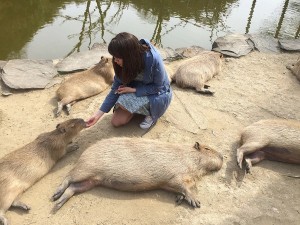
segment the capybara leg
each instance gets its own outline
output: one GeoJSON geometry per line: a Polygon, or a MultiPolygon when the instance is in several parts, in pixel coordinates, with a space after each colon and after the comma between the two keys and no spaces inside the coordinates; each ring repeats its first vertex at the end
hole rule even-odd
{"type": "Polygon", "coordinates": [[[15,200],[12,204],[11,206],[14,207],[22,209],[26,211],[29,211],[31,208],[29,206],[22,202],[18,200],[15,200]]]}
{"type": "Polygon", "coordinates": [[[61,101],[59,102],[58,103],[56,115],[57,116],[59,116],[60,115],[63,108],[63,104],[61,101]]]}
{"type": "Polygon", "coordinates": [[[246,168],[246,172],[248,173],[252,172],[249,170],[253,167],[251,166],[265,159],[265,152],[261,151],[257,151],[257,152],[252,153],[246,156],[245,155],[246,168]]]}
{"type": "Polygon", "coordinates": [[[193,179],[189,177],[182,179],[177,178],[170,180],[166,186],[165,185],[164,189],[177,193],[179,193],[176,197],[176,202],[177,204],[181,204],[184,199],[188,202],[188,204],[195,208],[200,208],[200,201],[197,200],[194,196],[194,195],[190,189],[191,187],[195,186],[195,183],[193,179]]]}
{"type": "Polygon", "coordinates": [[[209,85],[206,89],[205,87],[206,86],[200,88],[196,88],[196,91],[202,94],[212,95],[216,92],[210,89],[208,89],[209,85]]]}
{"type": "Polygon", "coordinates": [[[242,169],[242,163],[245,155],[252,153],[262,148],[266,145],[264,142],[247,142],[249,143],[244,143],[241,147],[237,149],[237,162],[238,166],[242,169]]]}
{"type": "Polygon", "coordinates": [[[0,225],[9,225],[7,218],[1,213],[0,214],[0,225]]]}
{"type": "Polygon", "coordinates": [[[52,201],[56,201],[57,199],[61,197],[61,196],[68,187],[70,184],[70,178],[68,175],[63,181],[59,187],[57,189],[53,195],[51,199],[52,201]]]}
{"type": "Polygon", "coordinates": [[[70,115],[71,108],[72,108],[71,104],[67,104],[66,106],[67,114],[70,115]]]}
{"type": "Polygon", "coordinates": [[[99,183],[92,180],[86,180],[84,181],[70,184],[70,186],[65,190],[63,194],[57,201],[57,202],[52,211],[54,213],[60,209],[74,194],[84,192],[89,190],[96,186],[99,183]]]}
{"type": "Polygon", "coordinates": [[[71,143],[73,144],[69,144],[66,149],[67,153],[75,151],[79,149],[79,147],[78,143],[71,143]]]}

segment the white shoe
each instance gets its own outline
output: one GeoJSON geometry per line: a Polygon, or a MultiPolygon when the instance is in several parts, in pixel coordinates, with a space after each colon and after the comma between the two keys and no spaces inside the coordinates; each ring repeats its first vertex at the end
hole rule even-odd
{"type": "Polygon", "coordinates": [[[146,116],[143,122],[141,123],[140,124],[140,128],[145,129],[149,129],[154,123],[154,122],[151,116],[146,116]]]}

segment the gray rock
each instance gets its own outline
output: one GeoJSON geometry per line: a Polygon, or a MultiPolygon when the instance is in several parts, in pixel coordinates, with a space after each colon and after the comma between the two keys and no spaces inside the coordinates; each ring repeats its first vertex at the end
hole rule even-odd
{"type": "Polygon", "coordinates": [[[164,48],[157,46],[154,47],[157,49],[161,56],[164,61],[171,61],[175,59],[182,58],[175,50],[169,47],[164,48]]]}
{"type": "Polygon", "coordinates": [[[90,50],[72,54],[56,64],[57,71],[61,73],[69,73],[77,71],[85,70],[93,66],[99,62],[101,58],[101,56],[111,57],[111,56],[108,52],[106,44],[94,44],[93,48],[90,50]]]}
{"type": "Polygon", "coordinates": [[[225,55],[233,57],[240,57],[246,55],[251,52],[254,48],[254,46],[248,35],[236,34],[230,34],[223,37],[220,37],[215,40],[212,46],[212,50],[215,51],[219,52],[225,55]]]}
{"type": "Polygon", "coordinates": [[[9,87],[15,89],[41,89],[46,87],[46,86],[57,73],[57,71],[53,65],[52,60],[45,60],[13,59],[15,60],[10,60],[5,64],[3,68],[2,79],[5,84],[9,87]]]}
{"type": "Polygon", "coordinates": [[[279,47],[285,50],[290,51],[300,51],[300,39],[290,39],[288,40],[281,40],[277,41],[279,42],[279,47]]]}
{"type": "Polygon", "coordinates": [[[256,49],[261,52],[268,53],[279,53],[280,51],[280,49],[278,43],[278,39],[277,39],[273,37],[268,37],[258,34],[253,34],[249,35],[250,40],[254,43],[255,50],[256,49]]]}
{"type": "Polygon", "coordinates": [[[197,55],[198,54],[204,51],[205,51],[205,49],[199,46],[190,46],[192,47],[183,48],[179,48],[175,49],[175,53],[176,52],[181,56],[183,57],[181,58],[190,58],[197,55]]]}

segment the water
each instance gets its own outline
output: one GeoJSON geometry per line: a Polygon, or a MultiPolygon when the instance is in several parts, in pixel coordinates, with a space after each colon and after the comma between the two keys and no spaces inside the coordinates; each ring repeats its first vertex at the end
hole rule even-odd
{"type": "Polygon", "coordinates": [[[48,59],[63,58],[72,53],[90,49],[95,42],[102,43],[108,43],[118,33],[124,31],[131,32],[139,38],[147,38],[165,47],[177,48],[195,45],[210,49],[213,42],[216,38],[231,33],[257,33],[278,38],[299,38],[300,26],[300,0],[185,0],[127,0],[123,1],[109,0],[102,1],[98,0],[73,0],[1,0],[0,5],[0,60],[6,60],[15,58],[48,59]]]}

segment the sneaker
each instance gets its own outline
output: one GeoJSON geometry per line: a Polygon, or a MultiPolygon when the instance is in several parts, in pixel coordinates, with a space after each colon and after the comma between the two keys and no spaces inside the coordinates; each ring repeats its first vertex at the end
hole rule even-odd
{"type": "Polygon", "coordinates": [[[151,116],[146,116],[143,122],[141,123],[140,124],[140,128],[145,129],[149,129],[154,123],[154,122],[151,116]]]}

